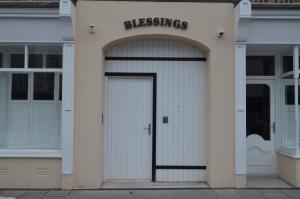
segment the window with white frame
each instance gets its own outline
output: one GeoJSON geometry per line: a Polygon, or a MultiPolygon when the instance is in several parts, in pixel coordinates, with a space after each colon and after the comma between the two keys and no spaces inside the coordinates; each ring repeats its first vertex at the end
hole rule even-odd
{"type": "Polygon", "coordinates": [[[295,52],[295,48],[288,50],[282,57],[281,60],[282,65],[281,69],[279,83],[280,81],[280,89],[279,110],[280,114],[279,115],[279,120],[280,134],[278,137],[280,141],[280,150],[295,155],[298,153],[299,145],[299,122],[300,124],[299,115],[299,110],[298,106],[300,103],[299,77],[298,72],[299,66],[297,67],[294,59],[296,59],[295,52]],[[296,66],[294,70],[294,65],[296,66]],[[294,102],[298,101],[298,103],[294,102]]]}
{"type": "Polygon", "coordinates": [[[61,111],[62,89],[62,46],[58,45],[0,45],[0,129],[0,149],[59,149],[61,146],[61,111]]]}

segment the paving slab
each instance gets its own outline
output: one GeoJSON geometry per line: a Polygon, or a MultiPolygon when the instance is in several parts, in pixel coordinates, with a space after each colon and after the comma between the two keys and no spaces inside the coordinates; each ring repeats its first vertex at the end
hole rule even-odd
{"type": "Polygon", "coordinates": [[[70,194],[71,191],[69,190],[51,190],[48,192],[47,193],[45,197],[65,197],[69,194],[70,194]]]}
{"type": "Polygon", "coordinates": [[[263,197],[262,192],[261,194],[260,190],[254,189],[239,189],[238,192],[243,198],[246,197],[255,197],[259,198],[263,197]]]}
{"type": "Polygon", "coordinates": [[[292,199],[300,199],[300,189],[284,189],[280,191],[284,193],[286,194],[292,199]]]}
{"type": "Polygon", "coordinates": [[[26,192],[23,190],[4,190],[3,192],[2,190],[0,197],[14,197],[16,198],[20,196],[26,192]]]}
{"type": "Polygon", "coordinates": [[[264,196],[269,199],[290,199],[290,197],[286,194],[282,192],[278,191],[279,192],[267,192],[263,193],[264,196]]]}
{"type": "Polygon", "coordinates": [[[16,198],[20,199],[40,199],[44,197],[42,196],[45,196],[48,191],[27,191],[25,192],[21,195],[16,198]]]}
{"type": "Polygon", "coordinates": [[[291,188],[293,187],[282,179],[276,176],[249,176],[251,177],[247,177],[247,181],[246,184],[247,188],[291,188]]]}
{"type": "Polygon", "coordinates": [[[232,189],[218,189],[213,191],[216,193],[217,197],[217,198],[232,199],[242,199],[241,195],[239,194],[238,190],[232,189]]]}

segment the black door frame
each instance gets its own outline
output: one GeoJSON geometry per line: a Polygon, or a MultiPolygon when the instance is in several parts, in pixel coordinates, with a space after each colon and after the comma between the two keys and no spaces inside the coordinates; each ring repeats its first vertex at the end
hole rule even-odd
{"type": "Polygon", "coordinates": [[[106,71],[105,76],[116,77],[148,77],[152,78],[153,89],[151,90],[153,91],[152,98],[152,170],[152,182],[155,182],[156,180],[156,168],[157,170],[156,161],[156,117],[157,107],[156,109],[157,103],[157,74],[155,73],[136,73],[118,72],[107,72],[106,71]]]}

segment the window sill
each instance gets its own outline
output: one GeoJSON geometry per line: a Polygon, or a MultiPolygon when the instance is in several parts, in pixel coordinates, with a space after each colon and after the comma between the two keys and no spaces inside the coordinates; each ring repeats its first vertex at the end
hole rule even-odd
{"type": "Polygon", "coordinates": [[[284,151],[278,150],[277,153],[288,157],[296,159],[300,159],[300,155],[297,155],[289,153],[284,151]]]}
{"type": "Polygon", "coordinates": [[[2,149],[4,150],[0,150],[0,158],[61,158],[62,156],[62,151],[60,150],[8,150],[2,149]]]}

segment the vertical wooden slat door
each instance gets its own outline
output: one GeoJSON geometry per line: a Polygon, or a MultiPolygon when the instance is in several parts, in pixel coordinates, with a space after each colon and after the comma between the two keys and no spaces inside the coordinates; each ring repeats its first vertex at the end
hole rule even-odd
{"type": "Polygon", "coordinates": [[[191,182],[204,181],[206,180],[205,138],[206,120],[206,104],[205,100],[206,88],[206,68],[205,55],[196,47],[183,42],[163,39],[140,39],[142,40],[127,41],[114,46],[106,51],[105,72],[112,73],[153,73],[157,75],[157,95],[156,99],[157,103],[156,126],[156,159],[155,164],[160,167],[155,170],[156,181],[171,182],[187,181],[191,182]],[[162,120],[167,117],[167,122],[162,120]]]}
{"type": "Polygon", "coordinates": [[[152,79],[145,77],[108,77],[107,86],[107,102],[106,153],[106,180],[151,180],[151,153],[152,131],[149,132],[149,124],[152,125],[152,79]]]}

